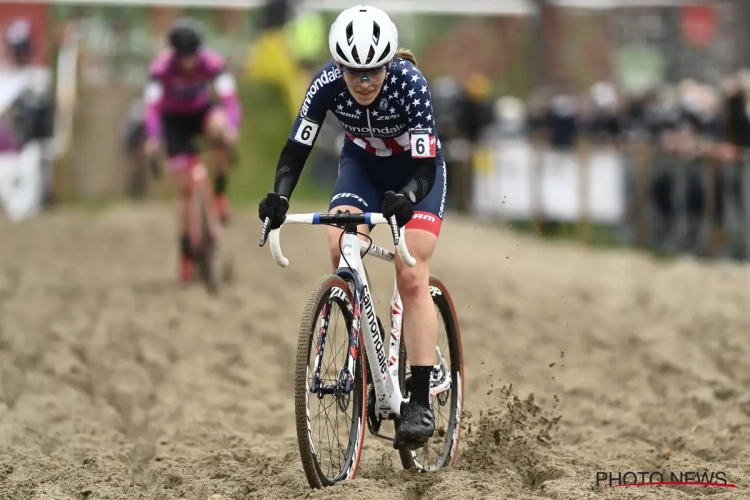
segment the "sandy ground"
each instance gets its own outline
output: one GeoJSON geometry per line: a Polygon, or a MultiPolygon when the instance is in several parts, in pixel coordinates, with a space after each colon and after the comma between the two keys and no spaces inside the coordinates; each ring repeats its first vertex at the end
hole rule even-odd
{"type": "MultiPolygon", "coordinates": [[[[463,331],[467,418],[456,466],[428,476],[402,471],[395,451],[383,441],[367,438],[358,477],[349,483],[311,493],[299,463],[293,416],[293,365],[299,318],[311,285],[328,269],[322,228],[297,226],[285,229],[283,240],[290,267],[283,270],[274,264],[268,248],[257,247],[259,224],[251,210],[239,216],[227,236],[226,247],[235,262],[235,280],[218,300],[207,297],[200,287],[180,288],[175,282],[173,212],[162,206],[117,207],[99,214],[65,211],[13,226],[0,221],[0,498],[33,500],[162,499],[228,500],[257,498],[436,499],[510,498],[537,499],[683,498],[708,495],[718,498],[750,498],[750,363],[749,270],[738,266],[700,264],[687,260],[665,265],[632,253],[586,251],[574,245],[552,244],[449,216],[433,265],[453,293],[463,331]],[[596,472],[654,471],[697,472],[723,472],[739,489],[686,487],[604,488],[595,486],[596,472]]],[[[374,292],[381,309],[389,297],[392,278],[387,264],[373,261],[369,268],[385,271],[374,279],[374,292]]],[[[376,241],[388,244],[381,229],[376,241]]]]}

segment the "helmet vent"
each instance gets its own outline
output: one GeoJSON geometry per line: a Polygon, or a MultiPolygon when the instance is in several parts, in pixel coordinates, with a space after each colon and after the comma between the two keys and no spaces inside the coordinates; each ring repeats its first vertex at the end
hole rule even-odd
{"type": "Polygon", "coordinates": [[[351,22],[347,25],[346,30],[346,35],[347,43],[348,43],[350,47],[353,43],[353,22],[351,22]]]}
{"type": "Polygon", "coordinates": [[[383,62],[383,61],[389,53],[391,46],[390,42],[389,42],[377,60],[377,62],[383,62]]]}
{"type": "Polygon", "coordinates": [[[340,58],[341,57],[345,62],[349,63],[350,62],[342,50],[340,45],[337,42],[336,44],[336,51],[340,58]]]}
{"type": "Polygon", "coordinates": [[[366,62],[366,64],[370,64],[372,61],[375,55],[375,51],[373,46],[370,47],[370,48],[366,62]]]}

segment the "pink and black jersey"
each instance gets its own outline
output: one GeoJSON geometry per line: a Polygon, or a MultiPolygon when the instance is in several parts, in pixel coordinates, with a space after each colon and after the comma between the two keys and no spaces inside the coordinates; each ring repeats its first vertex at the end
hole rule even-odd
{"type": "Polygon", "coordinates": [[[161,115],[189,115],[202,112],[213,104],[210,88],[212,85],[227,112],[231,124],[235,127],[239,126],[241,118],[241,107],[236,92],[236,86],[234,78],[227,68],[223,57],[211,49],[203,48],[198,53],[198,63],[196,68],[188,73],[183,73],[180,69],[173,51],[169,49],[159,54],[149,66],[149,82],[145,91],[146,117],[146,129],[148,137],[158,137],[161,132],[161,115]]]}

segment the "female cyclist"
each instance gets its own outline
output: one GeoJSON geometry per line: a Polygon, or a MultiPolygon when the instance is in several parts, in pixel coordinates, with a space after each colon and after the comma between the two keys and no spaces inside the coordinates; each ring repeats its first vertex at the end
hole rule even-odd
{"type": "MultiPolygon", "coordinates": [[[[360,5],[343,11],[332,25],[329,34],[329,46],[333,59],[318,72],[310,86],[278,163],[274,188],[259,204],[260,221],[270,218],[270,229],[278,228],[285,220],[290,198],[328,109],[336,115],[347,135],[340,156],[338,175],[329,207],[330,211],[381,212],[387,217],[395,216],[400,228],[405,226],[408,248],[418,264],[410,269],[398,258],[396,265],[398,287],[403,303],[403,326],[412,376],[412,397],[402,410],[398,441],[418,446],[424,444],[434,433],[434,418],[429,398],[430,376],[435,359],[437,335],[437,319],[429,290],[429,265],[440,231],[445,199],[445,166],[435,128],[428,85],[410,51],[398,48],[398,29],[385,12],[367,5],[360,5]]],[[[331,262],[335,270],[339,262],[339,228],[328,228],[328,240],[331,262]]],[[[367,234],[371,228],[364,225],[359,230],[367,234]]]]}
{"type": "MultiPolygon", "coordinates": [[[[241,108],[233,76],[227,69],[223,58],[215,52],[203,47],[203,39],[200,26],[190,18],[179,19],[171,26],[168,36],[169,48],[158,55],[149,67],[149,81],[144,94],[146,109],[146,155],[152,159],[160,149],[159,138],[163,126],[170,169],[174,174],[181,196],[179,211],[181,231],[180,242],[182,280],[189,281],[192,277],[191,243],[188,234],[188,205],[190,182],[190,168],[200,161],[197,147],[194,141],[195,136],[205,134],[214,146],[219,147],[232,154],[241,117],[241,108]],[[209,93],[209,84],[212,84],[221,101],[221,105],[215,104],[209,93]]],[[[229,218],[226,194],[228,161],[219,162],[214,184],[217,211],[223,223],[229,218]]]]}

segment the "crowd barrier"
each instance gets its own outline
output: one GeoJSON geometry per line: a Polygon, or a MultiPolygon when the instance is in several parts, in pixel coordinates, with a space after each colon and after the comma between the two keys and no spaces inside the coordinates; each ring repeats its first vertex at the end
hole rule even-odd
{"type": "Polygon", "coordinates": [[[476,162],[473,192],[473,212],[480,218],[498,218],[510,222],[524,222],[540,227],[549,221],[577,226],[577,237],[584,242],[591,242],[593,226],[608,229],[619,244],[671,254],[690,254],[700,257],[746,259],[750,254],[750,150],[741,153],[738,161],[724,162],[707,155],[690,155],[668,151],[644,141],[637,141],[621,147],[596,145],[583,140],[570,150],[561,150],[524,138],[501,138],[484,147],[484,161],[476,162]]]}

